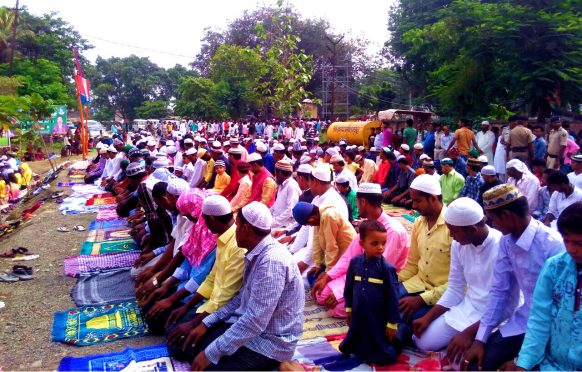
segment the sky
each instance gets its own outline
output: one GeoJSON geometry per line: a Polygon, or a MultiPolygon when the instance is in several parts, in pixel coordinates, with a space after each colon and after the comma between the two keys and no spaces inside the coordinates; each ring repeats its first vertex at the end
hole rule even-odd
{"type": "MultiPolygon", "coordinates": [[[[95,48],[83,54],[93,63],[98,56],[106,58],[114,56],[122,57],[134,54],[144,57],[148,57],[155,63],[166,68],[172,67],[176,64],[186,65],[194,60],[199,50],[204,28],[224,29],[228,22],[237,18],[244,10],[254,9],[259,5],[274,5],[276,0],[167,0],[163,1],[145,0],[98,0],[90,1],[68,0],[20,0],[20,7],[26,6],[33,15],[40,15],[51,12],[57,12],[60,17],[74,26],[95,48]]],[[[362,37],[370,41],[368,52],[373,55],[380,51],[383,44],[388,38],[387,24],[389,8],[396,0],[286,0],[301,14],[307,18],[321,17],[327,19],[336,33],[344,33],[348,36],[362,37]]],[[[0,5],[15,7],[16,0],[0,0],[0,5]]]]}

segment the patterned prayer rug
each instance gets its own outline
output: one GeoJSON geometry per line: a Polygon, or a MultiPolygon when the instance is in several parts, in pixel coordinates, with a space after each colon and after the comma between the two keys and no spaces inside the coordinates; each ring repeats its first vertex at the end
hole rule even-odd
{"type": "Polygon", "coordinates": [[[112,253],[124,252],[135,251],[140,249],[135,242],[130,239],[125,240],[121,240],[104,242],[84,242],[81,248],[80,255],[96,255],[112,253]]]}
{"type": "Polygon", "coordinates": [[[71,291],[71,296],[76,306],[93,305],[99,305],[118,301],[135,300],[135,283],[130,274],[131,268],[122,268],[96,273],[86,273],[80,276],[76,284],[71,291]]]}
{"type": "Polygon", "coordinates": [[[100,354],[83,357],[65,357],[61,361],[57,371],[76,371],[99,372],[134,371],[164,371],[171,372],[177,370],[175,363],[169,356],[166,345],[159,345],[135,349],[129,347],[122,351],[105,354],[100,354]]]}
{"type": "Polygon", "coordinates": [[[96,221],[102,221],[115,220],[120,219],[120,217],[117,213],[115,207],[111,207],[101,209],[97,212],[96,219],[96,221]]]}
{"type": "Polygon", "coordinates": [[[92,198],[88,200],[87,199],[86,205],[89,206],[94,206],[109,205],[116,204],[116,198],[114,197],[106,197],[104,198],[92,198]]]}
{"type": "Polygon", "coordinates": [[[127,227],[119,227],[117,228],[108,229],[102,230],[94,230],[90,231],[86,240],[88,242],[102,242],[111,241],[124,240],[131,239],[131,228],[127,227]]]}
{"type": "Polygon", "coordinates": [[[98,344],[124,338],[139,337],[148,334],[147,324],[145,323],[141,310],[135,301],[123,301],[103,305],[85,306],[55,313],[52,331],[52,340],[55,342],[60,342],[78,346],[85,346],[98,344]]]}
{"type": "Polygon", "coordinates": [[[318,305],[311,297],[310,293],[306,293],[304,312],[304,319],[302,340],[331,335],[342,334],[347,332],[347,324],[345,320],[331,317],[323,306],[318,305]]]}
{"type": "Polygon", "coordinates": [[[104,230],[109,229],[120,228],[124,227],[127,228],[128,227],[128,223],[126,219],[117,219],[119,220],[101,221],[95,221],[91,222],[89,226],[89,230],[104,230]]]}
{"type": "Polygon", "coordinates": [[[72,187],[76,185],[84,184],[86,182],[82,181],[70,181],[68,182],[58,182],[57,186],[60,187],[72,187]]]}
{"type": "Polygon", "coordinates": [[[87,255],[73,256],[65,258],[64,263],[64,267],[65,275],[72,277],[77,277],[82,273],[98,272],[111,269],[120,268],[131,267],[140,255],[140,251],[131,251],[125,252],[107,254],[87,255]]]}

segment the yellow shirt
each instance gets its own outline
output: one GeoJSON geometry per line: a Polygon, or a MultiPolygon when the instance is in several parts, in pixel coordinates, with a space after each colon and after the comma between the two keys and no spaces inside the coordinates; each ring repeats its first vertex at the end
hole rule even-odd
{"type": "Polygon", "coordinates": [[[398,274],[399,281],[402,282],[408,293],[415,293],[422,292],[420,295],[427,305],[432,305],[436,304],[446,289],[448,283],[448,279],[450,264],[450,249],[452,241],[447,227],[444,218],[446,207],[443,206],[442,210],[434,226],[429,230],[426,218],[422,216],[417,219],[414,224],[412,229],[411,236],[410,251],[406,265],[398,274]]]}
{"type": "Polygon", "coordinates": [[[209,300],[197,309],[197,313],[207,312],[212,313],[219,309],[233,298],[238,292],[242,285],[244,266],[244,258],[246,253],[246,249],[238,247],[235,237],[236,224],[233,224],[229,229],[217,238],[216,258],[212,269],[207,277],[196,292],[209,300]]]}
{"type": "Polygon", "coordinates": [[[224,173],[216,175],[214,187],[212,191],[219,193],[220,193],[229,185],[231,178],[225,171],[224,173]]]}
{"type": "Polygon", "coordinates": [[[5,201],[7,197],[7,186],[5,181],[1,179],[0,180],[0,201],[5,201]]]}
{"type": "Polygon", "coordinates": [[[22,162],[21,167],[23,174],[23,184],[27,186],[30,186],[33,174],[33,173],[28,164],[22,162]]]}
{"type": "Polygon", "coordinates": [[[353,162],[350,164],[346,164],[345,167],[347,169],[353,173],[354,174],[355,174],[357,169],[359,169],[359,167],[357,163],[353,162]]]}
{"type": "Polygon", "coordinates": [[[372,182],[372,180],[378,169],[378,168],[377,164],[373,161],[369,159],[364,159],[364,163],[362,167],[363,172],[360,183],[367,183],[372,182]]]}
{"type": "Polygon", "coordinates": [[[343,218],[336,208],[332,205],[319,206],[320,216],[320,225],[315,227],[313,233],[313,261],[316,266],[326,265],[326,271],[329,271],[335,264],[351,243],[355,236],[357,235],[355,229],[347,219],[343,218]]]}
{"type": "Polygon", "coordinates": [[[206,168],[205,172],[204,179],[207,183],[210,182],[211,178],[212,178],[215,161],[211,158],[206,164],[206,168]]]}
{"type": "Polygon", "coordinates": [[[16,172],[15,175],[17,182],[17,184],[20,188],[23,184],[23,179],[22,175],[18,172],[16,172]]]}

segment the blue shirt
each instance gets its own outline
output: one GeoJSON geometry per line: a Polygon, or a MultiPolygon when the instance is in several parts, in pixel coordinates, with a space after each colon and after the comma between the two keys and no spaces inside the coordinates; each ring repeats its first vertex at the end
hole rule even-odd
{"type": "Polygon", "coordinates": [[[465,178],[467,177],[467,163],[465,159],[461,156],[459,156],[457,160],[454,168],[456,172],[460,174],[465,178]]]}
{"type": "Polygon", "coordinates": [[[467,197],[479,202],[480,195],[480,191],[485,182],[484,181],[480,173],[478,173],[474,176],[467,176],[465,179],[465,183],[463,188],[459,196],[462,197],[467,197]]]}
{"type": "Polygon", "coordinates": [[[575,301],[576,291],[578,280],[582,280],[575,263],[569,253],[565,252],[548,259],[539,276],[533,295],[533,302],[527,326],[526,335],[519,354],[517,365],[528,370],[533,370],[536,365],[542,370],[582,370],[582,310],[575,311],[575,301]]]}
{"type": "Polygon", "coordinates": [[[435,139],[435,133],[431,131],[427,131],[425,139],[423,144],[424,150],[424,151],[428,156],[432,158],[434,157],[435,139]]]}
{"type": "Polygon", "coordinates": [[[183,262],[174,272],[173,277],[181,281],[178,285],[178,290],[185,288],[191,295],[183,299],[182,302],[185,303],[189,301],[193,294],[197,291],[199,287],[209,274],[214,264],[216,255],[216,247],[204,258],[199,267],[190,264],[190,262],[185,258],[183,262]]]}
{"type": "Polygon", "coordinates": [[[547,144],[544,138],[542,137],[537,137],[534,141],[533,145],[534,149],[534,159],[539,159],[544,160],[546,155],[547,149],[547,144]]]}
{"type": "Polygon", "coordinates": [[[222,356],[231,355],[243,346],[262,355],[275,360],[282,361],[291,360],[303,329],[303,315],[305,299],[304,285],[299,270],[290,253],[268,234],[256,247],[246,254],[242,288],[237,296],[220,309],[204,319],[203,323],[209,328],[223,320],[233,325],[205,349],[206,357],[216,365],[222,356]]]}

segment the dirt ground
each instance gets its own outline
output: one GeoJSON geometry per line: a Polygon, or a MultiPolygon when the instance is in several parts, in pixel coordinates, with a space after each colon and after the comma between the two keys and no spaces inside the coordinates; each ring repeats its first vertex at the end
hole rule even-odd
{"type": "MultiPolygon", "coordinates": [[[[14,283],[0,283],[0,301],[5,302],[6,307],[0,310],[0,370],[55,370],[63,356],[80,356],[124,350],[126,346],[141,347],[163,343],[163,338],[152,336],[122,340],[94,346],[78,347],[51,342],[51,334],[53,313],[75,307],[70,297],[70,292],[76,280],[64,275],[63,260],[66,256],[77,255],[88,232],[78,232],[60,233],[55,230],[60,226],[73,226],[79,224],[86,226],[95,219],[95,214],[72,215],[66,216],[59,213],[57,205],[50,198],[35,212],[33,217],[16,231],[0,240],[0,252],[19,246],[27,247],[30,252],[41,255],[38,260],[14,263],[7,259],[0,258],[0,271],[11,271],[13,264],[22,264],[33,267],[35,278],[30,281],[21,281],[14,283]]],[[[57,180],[52,182],[51,188],[28,202],[22,209],[32,204],[41,197],[58,190],[65,190],[65,195],[70,192],[70,188],[60,189],[55,185],[66,175],[64,170],[57,180]]],[[[47,161],[29,163],[34,172],[42,174],[51,168],[47,161]]],[[[57,164],[69,159],[56,159],[57,164]]]]}

